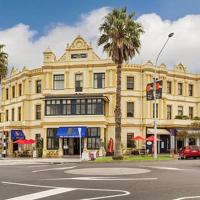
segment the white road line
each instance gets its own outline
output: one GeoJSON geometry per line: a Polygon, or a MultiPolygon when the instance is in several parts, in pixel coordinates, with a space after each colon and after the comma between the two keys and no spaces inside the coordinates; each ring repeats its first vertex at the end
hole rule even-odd
{"type": "Polygon", "coordinates": [[[17,197],[16,197],[9,199],[5,199],[8,200],[28,200],[26,199],[33,200],[38,199],[54,195],[59,194],[76,190],[93,191],[111,192],[117,192],[122,194],[119,194],[103,196],[89,198],[79,199],[82,200],[90,200],[105,199],[109,198],[125,196],[130,195],[130,192],[123,190],[118,190],[102,189],[98,189],[80,188],[72,188],[56,187],[52,186],[36,185],[20,183],[12,182],[1,182],[4,184],[20,185],[22,186],[35,187],[48,188],[52,188],[51,190],[47,190],[43,192],[39,192],[30,194],[17,197]]]}
{"type": "Polygon", "coordinates": [[[169,167],[155,166],[144,166],[142,167],[151,168],[158,169],[169,170],[180,171],[178,170],[183,170],[185,169],[175,168],[169,167]]]}
{"type": "Polygon", "coordinates": [[[49,186],[39,185],[27,184],[15,182],[8,182],[4,181],[1,183],[5,184],[16,185],[24,186],[33,187],[46,188],[61,188],[59,187],[49,186]]]}
{"type": "Polygon", "coordinates": [[[54,189],[48,190],[40,192],[28,194],[26,195],[16,197],[7,199],[5,200],[28,200],[26,199],[30,200],[34,200],[43,198],[51,196],[56,195],[63,193],[68,192],[75,190],[74,188],[56,188],[54,189]]]}
{"type": "Polygon", "coordinates": [[[88,200],[103,199],[117,197],[125,196],[130,195],[130,192],[123,190],[117,190],[101,189],[92,189],[80,188],[76,188],[80,190],[91,191],[97,191],[112,192],[120,192],[123,194],[110,195],[106,196],[102,196],[98,197],[89,198],[79,199],[82,200],[88,200]]]}
{"type": "Polygon", "coordinates": [[[172,200],[179,200],[192,199],[196,199],[200,198],[200,196],[191,196],[187,197],[183,197],[175,199],[172,200]]]}
{"type": "Polygon", "coordinates": [[[34,168],[46,166],[50,166],[48,165],[34,165],[36,166],[32,165],[34,166],[27,166],[28,168],[32,168],[33,167],[34,168]]]}
{"type": "Polygon", "coordinates": [[[98,180],[96,181],[100,180],[113,181],[139,181],[152,180],[156,180],[159,178],[125,178],[109,177],[75,177],[73,178],[62,178],[46,179],[41,179],[44,180],[86,180],[91,181],[98,180]]]}
{"type": "Polygon", "coordinates": [[[47,171],[60,170],[72,169],[76,167],[77,166],[70,166],[72,167],[68,167],[56,168],[51,168],[47,169],[37,170],[31,171],[34,173],[47,171]]]}

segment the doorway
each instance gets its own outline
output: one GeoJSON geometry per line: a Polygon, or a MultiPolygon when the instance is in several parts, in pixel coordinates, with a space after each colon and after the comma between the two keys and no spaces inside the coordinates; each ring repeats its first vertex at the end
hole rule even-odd
{"type": "Polygon", "coordinates": [[[170,136],[168,135],[160,135],[160,141],[161,139],[160,144],[160,153],[169,153],[170,151],[170,136]]]}
{"type": "MultiPolygon", "coordinates": [[[[63,156],[72,155],[80,155],[80,138],[63,138],[63,156]]],[[[82,151],[83,149],[83,139],[81,140],[82,142],[82,151]]]]}

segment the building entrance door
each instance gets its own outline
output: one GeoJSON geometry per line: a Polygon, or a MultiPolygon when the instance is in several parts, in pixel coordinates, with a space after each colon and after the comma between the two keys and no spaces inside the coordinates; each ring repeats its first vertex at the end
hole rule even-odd
{"type": "Polygon", "coordinates": [[[160,141],[161,139],[160,144],[160,153],[169,153],[170,149],[170,136],[168,135],[160,135],[160,141]]]}
{"type": "Polygon", "coordinates": [[[63,138],[63,154],[64,156],[69,155],[69,138],[63,138]]]}
{"type": "MultiPolygon", "coordinates": [[[[63,156],[72,155],[80,155],[80,138],[63,138],[63,156]]],[[[83,148],[83,139],[82,141],[82,150],[83,148]]]]}

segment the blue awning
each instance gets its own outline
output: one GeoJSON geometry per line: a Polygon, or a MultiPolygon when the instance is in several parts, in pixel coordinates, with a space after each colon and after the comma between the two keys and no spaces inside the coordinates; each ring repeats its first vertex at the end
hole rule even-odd
{"type": "Polygon", "coordinates": [[[11,130],[11,138],[12,140],[25,139],[25,136],[22,130],[11,130]]]}
{"type": "Polygon", "coordinates": [[[56,134],[57,137],[66,138],[78,138],[80,137],[79,132],[80,131],[82,139],[83,138],[87,137],[87,127],[59,127],[56,134]]]}

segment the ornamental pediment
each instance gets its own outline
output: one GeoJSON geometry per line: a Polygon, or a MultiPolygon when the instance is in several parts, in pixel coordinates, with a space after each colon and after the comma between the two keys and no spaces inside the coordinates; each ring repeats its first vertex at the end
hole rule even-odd
{"type": "Polygon", "coordinates": [[[92,49],[92,47],[88,44],[87,43],[83,38],[79,35],[72,43],[66,50],[68,49],[69,50],[85,50],[92,49]]]}
{"type": "Polygon", "coordinates": [[[187,67],[185,66],[181,63],[180,63],[174,67],[174,70],[180,72],[186,72],[187,71],[187,67]]]}
{"type": "Polygon", "coordinates": [[[70,62],[77,61],[75,62],[84,61],[88,61],[88,60],[92,61],[96,60],[94,61],[100,60],[100,59],[97,55],[93,50],[90,44],[89,44],[80,36],[78,36],[72,43],[71,45],[67,44],[66,52],[64,53],[58,61],[59,62],[70,62]]]}

